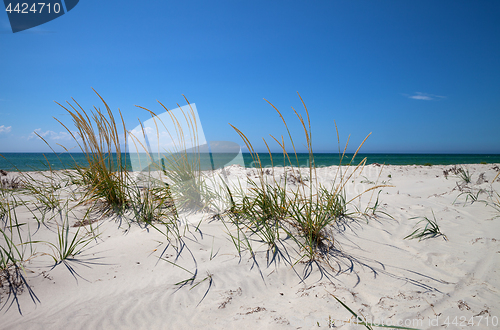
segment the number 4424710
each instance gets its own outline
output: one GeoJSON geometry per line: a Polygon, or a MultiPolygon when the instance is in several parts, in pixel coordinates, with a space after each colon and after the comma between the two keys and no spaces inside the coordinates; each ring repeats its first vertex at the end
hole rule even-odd
{"type": "Polygon", "coordinates": [[[33,3],[30,8],[29,3],[14,3],[14,5],[11,3],[7,4],[6,11],[10,13],[14,12],[24,14],[35,13],[40,13],[44,10],[49,13],[59,13],[61,10],[61,5],[57,2],[52,4],[50,3],[33,3]]]}
{"type": "Polygon", "coordinates": [[[489,317],[491,316],[482,317],[484,316],[473,316],[468,319],[464,316],[459,317],[457,316],[452,319],[448,317],[444,320],[443,324],[448,326],[452,325],[459,326],[481,326],[479,325],[488,326],[498,326],[499,321],[497,316],[489,317]]]}

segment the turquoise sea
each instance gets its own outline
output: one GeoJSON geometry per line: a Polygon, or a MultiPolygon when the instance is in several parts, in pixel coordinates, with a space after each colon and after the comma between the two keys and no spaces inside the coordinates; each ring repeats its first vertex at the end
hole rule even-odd
{"type": "MultiPolygon", "coordinates": [[[[367,164],[377,163],[391,165],[446,165],[459,164],[500,163],[500,154],[407,154],[359,153],[352,163],[356,164],[365,157],[367,158],[367,164]]],[[[84,166],[86,161],[84,154],[80,153],[67,153],[59,154],[49,153],[45,154],[41,153],[3,153],[0,157],[0,169],[8,171],[13,171],[17,170],[24,171],[49,170],[49,163],[52,170],[68,169],[73,168],[77,165],[84,166]]],[[[334,153],[314,153],[314,161],[317,167],[321,167],[335,165],[339,165],[339,155],[334,153]]],[[[278,166],[283,166],[284,162],[283,154],[280,153],[272,154],[272,163],[270,155],[266,153],[261,153],[260,158],[263,167],[278,166]]],[[[221,164],[226,164],[231,162],[234,155],[230,154],[214,154],[212,158],[212,163],[221,164]]],[[[309,156],[306,152],[297,155],[299,166],[308,166],[309,162],[309,156]]],[[[251,155],[244,153],[243,160],[246,167],[256,167],[256,162],[253,161],[251,155]]],[[[347,165],[352,159],[352,154],[347,154],[342,163],[347,165]]],[[[294,155],[290,155],[293,166],[297,166],[297,160],[294,155]]],[[[130,157],[128,157],[127,164],[130,168],[130,157]]]]}

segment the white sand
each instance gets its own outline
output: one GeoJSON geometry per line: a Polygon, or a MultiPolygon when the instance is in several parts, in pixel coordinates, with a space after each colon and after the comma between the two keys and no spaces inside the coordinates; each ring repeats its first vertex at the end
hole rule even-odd
{"type": "MultiPolygon", "coordinates": [[[[200,215],[189,218],[191,225],[183,240],[187,244],[176,261],[173,247],[166,249],[167,259],[197,274],[195,281],[183,287],[174,284],[191,277],[185,270],[157,258],[166,247],[165,237],[153,229],[148,230],[107,219],[100,221],[98,242],[92,242],[78,258],[95,264],[82,265],[71,263],[81,277],[76,280],[62,264],[50,271],[51,258],[40,254],[52,251],[46,245],[37,245],[38,256],[27,264],[29,282],[41,303],[34,304],[25,290],[19,299],[23,315],[19,314],[16,306],[0,312],[0,329],[7,329],[308,329],[333,326],[347,330],[353,325],[341,323],[350,319],[351,314],[333,298],[332,293],[355,311],[373,321],[425,329],[488,329],[498,325],[500,314],[500,219],[494,209],[478,202],[464,205],[464,197],[453,203],[460,192],[457,187],[459,179],[455,176],[444,177],[443,170],[452,166],[385,166],[378,181],[393,185],[380,194],[381,210],[393,216],[394,220],[382,214],[365,222],[347,222],[335,231],[335,239],[341,250],[332,252],[331,264],[338,273],[327,267],[330,275],[322,277],[316,265],[309,269],[302,262],[292,268],[282,260],[266,265],[266,245],[253,242],[258,251],[254,260],[247,251],[240,258],[221,221],[202,221],[198,231],[193,230],[200,215]],[[419,220],[412,217],[433,217],[432,211],[448,241],[440,237],[423,240],[404,240],[419,220]],[[306,270],[311,274],[302,281],[306,270]]],[[[473,175],[471,187],[500,191],[500,182],[490,182],[497,173],[491,165],[465,165],[473,175]],[[475,184],[481,172],[488,182],[475,184]]],[[[380,167],[369,165],[353,185],[347,187],[348,196],[355,196],[356,189],[369,188],[379,175],[380,167]]],[[[42,226],[31,239],[55,242],[55,221],[49,221],[50,230],[42,226]]],[[[19,221],[29,223],[32,234],[36,228],[36,222],[26,208],[18,207],[19,221]]],[[[336,167],[318,169],[321,182],[328,183],[336,167]]],[[[230,177],[244,176],[246,171],[236,168],[230,169],[230,177]]],[[[360,204],[364,207],[372,194],[367,193],[360,204]]],[[[290,241],[288,252],[294,257],[293,245],[290,241]]]]}

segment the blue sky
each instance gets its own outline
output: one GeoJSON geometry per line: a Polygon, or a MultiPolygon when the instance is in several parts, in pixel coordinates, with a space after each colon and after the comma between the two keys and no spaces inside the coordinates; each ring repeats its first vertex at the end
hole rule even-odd
{"type": "Polygon", "coordinates": [[[102,104],[91,88],[99,92],[113,110],[121,109],[130,130],[149,116],[135,104],[160,112],[158,100],[170,108],[186,105],[182,93],[196,106],[207,140],[232,141],[243,144],[228,122],[245,132],[257,149],[263,150],[262,137],[286,135],[280,118],[264,98],[281,110],[299,144],[303,142],[303,133],[291,107],[304,112],[296,91],[300,93],[309,109],[315,152],[338,151],[334,120],[338,125],[342,144],[351,134],[349,150],[353,151],[369,132],[373,132],[361,151],[375,152],[500,153],[500,1],[344,1],[338,0],[316,1],[111,1],[81,0],[73,10],[50,22],[22,32],[12,33],[6,11],[0,14],[0,152],[48,151],[46,145],[32,134],[35,130],[57,149],[57,142],[71,148],[74,144],[53,117],[70,124],[70,118],[54,101],[62,103],[73,98],[87,110],[102,104]]]}

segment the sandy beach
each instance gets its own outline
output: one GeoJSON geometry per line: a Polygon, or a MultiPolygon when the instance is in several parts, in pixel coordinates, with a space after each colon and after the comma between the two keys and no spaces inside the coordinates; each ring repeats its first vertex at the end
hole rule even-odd
{"type": "MultiPolygon", "coordinates": [[[[491,182],[498,172],[498,166],[489,165],[462,165],[471,175],[471,183],[465,185],[457,175],[444,173],[453,166],[366,166],[351,186],[346,186],[347,197],[356,196],[357,190],[364,190],[381,183],[392,186],[374,190],[355,200],[352,205],[373,205],[378,194],[380,204],[374,216],[337,221],[330,229],[335,243],[327,259],[308,262],[297,258],[300,252],[290,239],[282,239],[281,253],[274,258],[267,245],[251,235],[253,254],[246,249],[239,254],[228,233],[232,228],[210,213],[182,215],[182,238],[168,243],[165,236],[155,229],[112,216],[94,216],[94,236],[80,253],[68,259],[72,272],[62,262],[52,269],[54,248],[46,243],[35,244],[29,260],[24,263],[27,281],[39,301],[34,302],[26,288],[18,297],[18,301],[1,311],[2,329],[255,329],[365,328],[354,324],[352,314],[336,300],[334,296],[370,323],[425,329],[497,328],[500,315],[500,235],[499,212],[490,204],[486,205],[489,191],[500,191],[500,181],[491,182]],[[424,217],[436,221],[443,235],[426,239],[403,239],[416,229],[424,217]],[[474,192],[484,191],[473,204],[460,193],[466,188],[474,192]]],[[[63,221],[52,211],[46,212],[46,221],[39,226],[33,214],[37,201],[12,189],[12,196],[27,203],[16,207],[16,214],[24,235],[30,234],[32,241],[57,243],[57,231],[63,221]]],[[[69,219],[71,232],[82,238],[90,226],[73,227],[85,210],[85,205],[74,207],[69,219]]],[[[227,170],[230,179],[252,177],[257,170],[231,166],[227,170]]],[[[60,198],[73,206],[77,204],[74,184],[60,189],[60,198]]],[[[327,183],[338,168],[334,166],[317,169],[318,180],[327,183]]],[[[6,303],[8,287],[4,286],[1,290],[2,305],[6,303]]],[[[274,177],[283,174],[283,168],[275,168],[274,177]]],[[[44,179],[39,173],[33,179],[44,179]]]]}
{"type": "Polygon", "coordinates": [[[313,329],[441,329],[500,329],[500,0],[464,1],[283,1],[81,1],[17,2],[4,0],[5,13],[0,16],[1,61],[0,92],[0,330],[313,329]]]}
{"type": "Polygon", "coordinates": [[[279,329],[500,329],[500,1],[328,1],[91,1],[65,0],[40,3],[4,1],[5,13],[0,16],[1,61],[0,94],[0,330],[279,329]]]}

